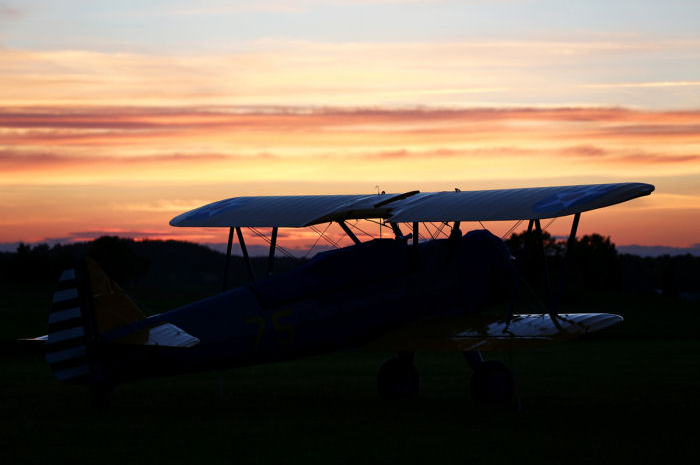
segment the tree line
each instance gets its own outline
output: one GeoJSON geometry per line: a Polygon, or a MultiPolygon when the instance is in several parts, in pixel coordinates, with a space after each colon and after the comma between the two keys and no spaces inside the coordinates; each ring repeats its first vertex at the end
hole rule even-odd
{"type": "MultiPolygon", "coordinates": [[[[567,258],[566,241],[544,232],[542,238],[544,261],[534,233],[513,233],[506,242],[515,258],[514,263],[526,280],[542,292],[546,286],[545,276],[549,275],[550,286],[556,290],[566,261],[565,296],[570,299],[582,298],[588,291],[618,291],[640,293],[659,293],[670,296],[700,292],[700,257],[688,255],[676,256],[644,257],[618,253],[610,238],[595,234],[585,235],[575,240],[567,258]]],[[[111,236],[104,236],[92,241],[51,247],[46,244],[30,245],[20,244],[15,252],[0,253],[0,277],[5,280],[55,280],[63,269],[68,267],[78,259],[88,256],[96,260],[108,275],[127,288],[144,287],[181,289],[189,286],[212,292],[222,289],[225,255],[202,245],[179,241],[144,240],[139,241],[111,236]]],[[[241,257],[232,257],[229,269],[229,286],[236,286],[247,282],[249,278],[241,257]]],[[[302,260],[279,256],[275,263],[275,272],[279,273],[296,267],[302,260]]],[[[267,257],[252,257],[253,270],[258,278],[266,275],[267,257]]]]}

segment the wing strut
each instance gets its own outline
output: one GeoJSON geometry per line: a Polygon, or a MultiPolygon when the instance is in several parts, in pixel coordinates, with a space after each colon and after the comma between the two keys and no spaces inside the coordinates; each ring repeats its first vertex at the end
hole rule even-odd
{"type": "Polygon", "coordinates": [[[349,228],[345,223],[345,222],[341,220],[342,221],[338,221],[338,223],[347,235],[351,238],[353,242],[357,245],[361,244],[361,242],[357,237],[349,228]]]}
{"type": "Polygon", "coordinates": [[[554,321],[555,311],[548,268],[545,251],[543,234],[540,221],[539,219],[535,219],[534,224],[536,232],[536,239],[539,251],[544,283],[546,288],[548,305],[550,311],[549,313],[554,321]]]}
{"type": "Polygon", "coordinates": [[[248,272],[251,282],[255,282],[255,278],[250,259],[244,239],[242,232],[241,227],[235,227],[238,239],[240,244],[244,259],[248,272]]]}
{"type": "MultiPolygon", "coordinates": [[[[530,235],[534,225],[536,234],[535,238],[539,252],[544,283],[546,288],[548,301],[549,314],[552,319],[553,323],[557,324],[555,318],[558,314],[565,284],[568,266],[576,239],[576,235],[581,216],[580,212],[575,214],[572,224],[570,234],[567,241],[566,253],[560,274],[556,296],[553,295],[546,258],[543,234],[539,219],[530,220],[528,227],[528,234],[525,242],[530,242],[530,235]]],[[[530,245],[526,243],[526,250],[530,250],[530,245]]]]}
{"type": "MultiPolygon", "coordinates": [[[[225,264],[223,281],[222,292],[226,292],[228,290],[230,261],[232,250],[234,229],[236,231],[246,265],[249,276],[251,281],[255,283],[255,279],[251,263],[241,229],[240,227],[230,227],[229,231],[225,264]]],[[[273,242],[276,238],[277,228],[274,228],[273,233],[273,242]]],[[[272,264],[268,264],[268,276],[271,272],[272,264]]],[[[274,244],[270,252],[271,256],[270,261],[274,253],[274,244]]]]}
{"type": "Polygon", "coordinates": [[[276,238],[277,240],[278,227],[274,226],[272,230],[270,242],[270,248],[268,257],[268,261],[267,276],[271,277],[274,263],[274,259],[276,247],[276,238]]]}
{"type": "Polygon", "coordinates": [[[573,220],[570,235],[567,241],[567,247],[558,285],[557,298],[555,304],[554,313],[558,314],[560,304],[564,289],[568,265],[573,248],[576,241],[576,234],[580,219],[581,213],[576,213],[573,220]]]}
{"type": "Polygon", "coordinates": [[[223,288],[222,292],[226,292],[228,289],[228,277],[230,261],[232,246],[234,227],[230,227],[229,230],[226,258],[225,265],[223,281],[223,288]]]}
{"type": "MultiPolygon", "coordinates": [[[[516,283],[513,296],[517,294],[518,285],[522,282],[536,299],[543,313],[547,310],[553,324],[559,328],[559,323],[557,319],[565,279],[566,267],[573,245],[578,224],[580,217],[580,212],[575,215],[570,236],[567,242],[567,253],[560,278],[556,301],[552,292],[545,251],[543,233],[539,219],[530,219],[528,225],[527,234],[525,234],[525,244],[524,255],[518,266],[513,268],[519,276],[519,280],[516,283]],[[540,263],[543,284],[547,292],[548,303],[545,305],[523,276],[529,268],[529,263],[533,258],[533,248],[538,248],[537,253],[540,263]],[[535,230],[533,235],[533,226],[535,230]]],[[[514,315],[514,301],[512,298],[509,313],[504,321],[509,324],[514,315]]]]}
{"type": "Polygon", "coordinates": [[[449,237],[458,239],[462,237],[462,232],[461,234],[460,226],[461,222],[459,221],[455,221],[451,230],[450,235],[449,237]]]}

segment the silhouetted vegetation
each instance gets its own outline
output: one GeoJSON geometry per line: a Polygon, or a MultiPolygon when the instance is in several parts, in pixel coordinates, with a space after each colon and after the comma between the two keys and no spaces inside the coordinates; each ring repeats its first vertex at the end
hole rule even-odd
{"type": "Polygon", "coordinates": [[[108,276],[125,286],[130,287],[138,283],[139,279],[143,278],[147,273],[150,267],[150,256],[137,254],[136,245],[133,241],[125,240],[115,236],[103,236],[91,242],[87,255],[103,266],[102,267],[108,276]]]}
{"type": "MultiPolygon", "coordinates": [[[[49,247],[45,243],[33,247],[21,243],[15,253],[0,253],[0,278],[4,280],[32,282],[37,281],[56,281],[62,270],[72,266],[78,260],[88,257],[93,258],[109,276],[121,285],[147,310],[162,311],[184,302],[191,302],[222,291],[226,255],[204,246],[188,242],[151,240],[137,241],[111,236],[103,236],[94,241],[49,247]]],[[[229,268],[228,288],[233,288],[245,284],[250,280],[242,257],[232,256],[229,268]]],[[[274,272],[284,272],[296,266],[302,261],[280,256],[275,259],[274,272]]],[[[251,257],[254,275],[259,279],[267,274],[267,257],[251,257]]]]}
{"type": "MultiPolygon", "coordinates": [[[[62,270],[70,266],[77,260],[89,256],[96,260],[109,275],[123,286],[139,301],[161,312],[182,301],[193,301],[221,291],[225,264],[225,255],[199,244],[176,241],[137,241],[111,236],[102,236],[95,241],[50,247],[45,244],[33,246],[20,244],[15,253],[0,253],[0,277],[7,281],[55,281],[62,270]]],[[[610,238],[593,234],[584,236],[575,241],[569,255],[563,297],[563,301],[586,301],[593,292],[623,292],[639,294],[661,294],[673,297],[696,297],[700,291],[700,258],[689,255],[682,256],[642,257],[618,253],[610,238]]],[[[507,243],[516,259],[515,263],[529,283],[543,299],[547,298],[545,271],[539,246],[534,236],[525,232],[511,236],[507,243]]],[[[544,252],[552,295],[558,295],[560,278],[566,259],[566,242],[543,232],[544,252]]],[[[229,268],[229,288],[245,284],[249,279],[242,257],[233,256],[229,268]]],[[[302,261],[279,256],[275,262],[275,273],[284,272],[298,265],[302,261]]],[[[267,257],[252,257],[254,274],[259,279],[267,275],[267,257]]]]}
{"type": "Polygon", "coordinates": [[[591,291],[621,291],[641,294],[650,293],[662,294],[673,297],[687,297],[700,292],[700,258],[689,255],[677,256],[645,257],[618,253],[610,238],[596,234],[586,235],[574,241],[571,250],[567,252],[566,240],[557,239],[544,231],[541,246],[534,233],[514,233],[506,242],[516,258],[516,265],[524,276],[542,295],[546,295],[546,281],[544,277],[548,272],[550,279],[552,293],[559,292],[560,278],[566,263],[565,285],[562,296],[566,300],[586,300],[586,295],[591,291]],[[542,259],[542,249],[546,263],[546,272],[542,259]]]}

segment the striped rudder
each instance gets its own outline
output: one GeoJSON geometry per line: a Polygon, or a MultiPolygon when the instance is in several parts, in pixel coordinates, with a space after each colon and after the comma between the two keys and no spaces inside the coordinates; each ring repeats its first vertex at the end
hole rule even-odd
{"type": "Polygon", "coordinates": [[[88,355],[88,345],[90,324],[84,308],[89,305],[84,292],[86,285],[85,281],[77,279],[79,274],[74,267],[63,271],[53,298],[49,318],[49,330],[46,345],[46,360],[58,380],[79,383],[88,383],[90,371],[90,361],[88,355]]]}
{"type": "MultiPolygon", "coordinates": [[[[46,342],[46,360],[58,380],[83,384],[89,384],[94,387],[114,382],[110,375],[109,369],[99,355],[103,334],[117,328],[123,327],[143,319],[144,315],[138,307],[115,282],[111,280],[93,260],[87,258],[75,267],[64,271],[61,276],[54,294],[49,319],[49,332],[46,342]]],[[[146,330],[130,335],[129,343],[146,343],[150,332],[146,330]]]]}

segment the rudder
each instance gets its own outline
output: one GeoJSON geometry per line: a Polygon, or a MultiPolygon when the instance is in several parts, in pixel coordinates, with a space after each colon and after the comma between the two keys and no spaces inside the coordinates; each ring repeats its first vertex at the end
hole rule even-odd
{"type": "Polygon", "coordinates": [[[138,307],[123,291],[118,285],[107,276],[93,260],[87,258],[78,265],[63,271],[53,297],[49,318],[49,329],[46,344],[46,360],[58,380],[79,384],[97,385],[102,381],[98,375],[95,345],[99,340],[100,335],[110,330],[141,320],[145,317],[138,307]]]}
{"type": "Polygon", "coordinates": [[[82,384],[87,384],[89,380],[90,368],[90,362],[87,348],[90,335],[90,326],[85,309],[87,303],[85,288],[86,284],[77,267],[64,270],[61,275],[57,288],[53,296],[49,318],[48,337],[46,343],[46,360],[58,380],[82,384]]]}

